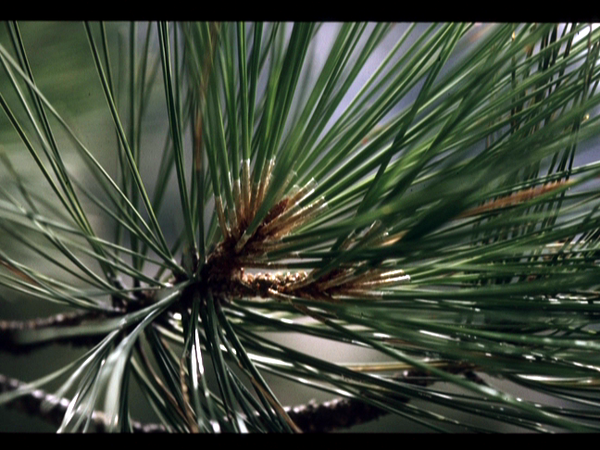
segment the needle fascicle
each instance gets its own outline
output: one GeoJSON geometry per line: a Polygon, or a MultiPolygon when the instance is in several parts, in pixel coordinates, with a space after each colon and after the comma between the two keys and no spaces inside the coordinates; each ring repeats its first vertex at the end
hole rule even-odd
{"type": "Polygon", "coordinates": [[[252,188],[251,211],[249,221],[253,219],[261,204],[263,199],[264,193],[269,184],[273,167],[275,163],[275,159],[270,159],[268,163],[263,166],[261,176],[258,184],[253,183],[252,188]]]}
{"type": "Polygon", "coordinates": [[[286,219],[277,221],[273,225],[269,224],[266,231],[271,235],[273,239],[278,239],[301,226],[316,215],[327,209],[327,203],[324,197],[321,197],[307,206],[301,209],[286,219]]]}
{"type": "Polygon", "coordinates": [[[246,159],[242,161],[242,180],[241,184],[242,198],[242,216],[245,222],[249,222],[249,216],[251,205],[251,199],[250,176],[250,159],[246,159]]]}
{"type": "MultiPolygon", "coordinates": [[[[273,168],[275,163],[275,159],[270,159],[268,164],[264,165],[258,185],[253,183],[249,211],[247,218],[247,223],[250,223],[254,218],[262,202],[265,192],[269,185],[273,168]]],[[[236,253],[240,253],[246,244],[252,237],[247,231],[247,228],[241,235],[241,236],[237,241],[235,248],[236,253]]]]}
{"type": "MultiPolygon", "coordinates": [[[[249,245],[254,253],[264,253],[269,245],[313,217],[312,209],[318,206],[323,206],[324,199],[319,199],[303,209],[298,208],[298,203],[314,190],[316,183],[311,179],[304,188],[292,189],[290,195],[283,197],[283,193],[296,174],[292,171],[287,175],[286,180],[278,189],[276,198],[284,197],[271,208],[261,223],[255,230],[253,234],[248,233],[247,229],[243,231],[240,229],[241,236],[235,244],[235,251],[241,255],[244,248],[249,245]]],[[[264,187],[263,192],[259,189],[255,196],[262,202],[270,185],[272,178],[272,172],[275,162],[272,158],[269,163],[267,169],[263,170],[260,186],[264,187]]],[[[253,197],[251,213],[244,225],[248,224],[254,217],[261,204],[253,197]]]]}
{"type": "Polygon", "coordinates": [[[349,297],[358,298],[379,299],[377,300],[383,299],[384,292],[380,291],[371,290],[363,289],[345,289],[337,292],[338,296],[345,296],[349,297]]]}
{"type": "Polygon", "coordinates": [[[215,208],[217,212],[218,219],[220,227],[222,231],[224,240],[228,240],[231,234],[225,216],[222,200],[220,196],[215,196],[215,208]]]}
{"type": "Polygon", "coordinates": [[[405,275],[405,273],[402,269],[392,270],[384,272],[378,268],[370,269],[357,275],[357,276],[353,281],[352,279],[352,284],[366,284],[379,281],[383,279],[394,277],[400,277],[405,275]]]}
{"type": "Polygon", "coordinates": [[[262,204],[266,192],[269,187],[272,177],[273,169],[275,165],[275,159],[270,159],[267,165],[265,166],[265,170],[261,176],[260,185],[257,202],[257,208],[262,204]]]}
{"type": "Polygon", "coordinates": [[[235,204],[236,217],[235,224],[235,228],[239,233],[243,220],[243,202],[241,190],[241,183],[239,178],[236,178],[233,183],[233,193],[235,204]]]}
{"type": "Polygon", "coordinates": [[[406,274],[402,271],[400,271],[404,274],[396,276],[385,276],[385,274],[382,274],[376,279],[360,283],[360,286],[368,288],[373,287],[389,287],[393,286],[407,283],[411,281],[411,276],[406,274]]]}
{"type": "Polygon", "coordinates": [[[320,289],[327,290],[344,284],[350,281],[356,277],[356,269],[353,267],[349,268],[340,270],[335,273],[328,279],[324,281],[319,281],[318,285],[320,289]]]}
{"type": "MultiPolygon", "coordinates": [[[[236,204],[237,200],[235,197],[235,193],[232,188],[232,197],[233,197],[231,202],[227,201],[226,210],[229,228],[230,228],[230,232],[235,238],[236,234],[237,215],[237,211],[236,204]]],[[[233,187],[234,183],[230,172],[227,173],[229,185],[233,187]]]]}
{"type": "MultiPolygon", "coordinates": [[[[300,283],[294,285],[290,289],[299,292],[313,285],[316,290],[327,292],[331,296],[342,294],[347,295],[351,292],[356,294],[360,291],[369,291],[379,287],[389,287],[410,282],[410,276],[406,275],[402,269],[388,270],[383,273],[381,268],[366,269],[363,262],[358,261],[349,265],[347,264],[320,276],[313,271],[300,283]]],[[[382,245],[388,237],[388,232],[380,221],[375,221],[367,230],[350,236],[342,243],[341,250],[366,245],[375,246],[382,245]]]]}
{"type": "Polygon", "coordinates": [[[368,238],[369,234],[370,235],[381,228],[382,224],[381,220],[376,220],[371,224],[367,230],[361,233],[361,232],[352,231],[340,245],[338,250],[345,250],[349,248],[354,244],[355,244],[362,239],[368,238]]]}
{"type": "MultiPolygon", "coordinates": [[[[342,268],[331,274],[324,280],[319,280],[312,283],[318,291],[326,292],[331,296],[357,294],[364,291],[372,292],[374,288],[379,288],[390,287],[410,282],[410,276],[406,274],[402,269],[383,271],[380,268],[364,270],[360,270],[361,263],[357,263],[357,265],[346,268],[342,268]]],[[[359,296],[365,296],[363,293],[359,296]]]]}
{"type": "MultiPolygon", "coordinates": [[[[221,198],[217,197],[215,202],[220,225],[224,234],[224,239],[217,249],[206,276],[213,279],[215,286],[221,286],[217,294],[227,297],[271,298],[280,301],[293,301],[298,298],[329,302],[337,302],[344,298],[382,298],[384,289],[410,282],[410,277],[402,270],[389,267],[367,267],[364,261],[345,261],[337,268],[321,276],[314,270],[310,272],[273,272],[293,267],[294,263],[269,260],[268,254],[286,245],[282,239],[304,225],[329,207],[324,196],[308,202],[318,185],[313,178],[303,186],[289,187],[295,174],[290,172],[283,184],[276,187],[272,185],[275,160],[271,159],[263,168],[259,183],[249,188],[249,161],[242,161],[242,180],[233,180],[233,191],[235,202],[232,209],[235,214],[227,220],[221,198]],[[272,206],[253,233],[249,233],[247,228],[270,190],[275,190],[269,194],[279,200],[272,206]],[[271,272],[253,274],[244,272],[244,268],[263,268],[271,272]]],[[[351,234],[341,245],[341,249],[384,245],[389,233],[380,221],[375,221],[368,228],[351,234]]],[[[290,252],[285,258],[294,258],[290,252]]]]}
{"type": "Polygon", "coordinates": [[[301,202],[316,189],[316,181],[312,179],[303,187],[294,189],[295,192],[289,196],[288,207],[284,212],[273,219],[266,226],[266,230],[267,232],[279,226],[281,222],[286,220],[299,211],[301,202]]]}
{"type": "Polygon", "coordinates": [[[543,185],[525,189],[515,192],[507,196],[501,197],[479,206],[470,209],[460,214],[457,218],[467,218],[489,212],[495,212],[502,209],[518,205],[555,190],[566,185],[572,184],[573,180],[562,180],[543,185]]]}
{"type": "MultiPolygon", "coordinates": [[[[293,196],[296,192],[295,186],[289,191],[291,191],[288,195],[284,195],[288,187],[297,176],[296,171],[291,171],[287,174],[283,183],[281,183],[275,192],[275,199],[285,199],[288,206],[293,205],[293,196]]],[[[266,190],[265,193],[266,196],[266,190]]]]}

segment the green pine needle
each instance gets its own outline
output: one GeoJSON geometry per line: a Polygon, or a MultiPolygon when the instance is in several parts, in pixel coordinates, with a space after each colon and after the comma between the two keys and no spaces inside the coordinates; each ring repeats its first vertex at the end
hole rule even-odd
{"type": "MultiPolygon", "coordinates": [[[[0,231],[0,372],[12,372],[2,362],[3,352],[25,353],[37,363],[37,348],[58,342],[85,348],[59,370],[50,364],[39,374],[22,373],[22,388],[0,393],[0,403],[8,405],[42,387],[68,400],[58,432],[102,431],[131,432],[137,428],[137,390],[158,426],[169,432],[292,432],[339,429],[389,413],[410,427],[439,432],[488,432],[492,431],[581,432],[598,431],[600,256],[599,132],[600,28],[591,24],[191,23],[111,23],[66,25],[9,22],[0,32],[0,109],[0,231]],[[296,408],[288,382],[322,396],[347,399],[313,408],[296,408]],[[317,419],[318,409],[329,410],[330,423],[317,419]],[[347,406],[361,405],[350,418],[342,411],[347,406]],[[319,344],[300,346],[301,337],[319,344]]],[[[37,414],[45,418],[50,404],[44,401],[37,414]]]]}

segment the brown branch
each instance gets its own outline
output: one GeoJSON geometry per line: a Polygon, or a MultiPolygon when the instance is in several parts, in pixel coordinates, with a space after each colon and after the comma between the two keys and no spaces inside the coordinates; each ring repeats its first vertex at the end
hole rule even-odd
{"type": "MultiPolygon", "coordinates": [[[[6,405],[8,407],[21,412],[37,417],[58,428],[61,424],[69,404],[69,400],[65,398],[60,398],[46,392],[38,389],[17,398],[6,405]],[[41,406],[47,404],[54,405],[50,408],[41,406]]],[[[165,427],[159,424],[145,424],[135,421],[131,421],[132,428],[135,433],[143,433],[166,432],[165,427]]],[[[0,393],[14,391],[27,384],[17,380],[0,374],[0,393]]],[[[92,415],[92,421],[97,431],[102,431],[104,427],[103,415],[95,411],[92,415]]]]}
{"type": "MultiPolygon", "coordinates": [[[[329,431],[341,426],[350,426],[368,421],[385,414],[383,411],[370,407],[373,411],[361,414],[355,419],[351,419],[355,412],[361,410],[353,404],[360,402],[337,399],[336,400],[319,405],[312,402],[308,404],[286,409],[294,422],[299,422],[302,431],[309,432],[329,431]]],[[[42,390],[38,389],[25,394],[6,404],[7,407],[26,414],[37,417],[58,428],[61,424],[68,407],[69,402],[68,398],[59,398],[42,390]],[[42,408],[42,404],[52,404],[52,408],[42,408]]],[[[161,424],[143,424],[137,421],[130,421],[134,433],[164,433],[168,430],[161,424]]],[[[16,390],[27,384],[0,374],[0,393],[16,390]]],[[[92,416],[92,422],[96,432],[105,432],[105,425],[102,413],[94,412],[92,416]]]]}
{"type": "Polygon", "coordinates": [[[14,320],[9,321],[3,320],[0,321],[0,351],[16,354],[24,354],[40,347],[54,343],[67,343],[74,346],[89,346],[98,343],[98,338],[94,336],[74,336],[41,342],[19,342],[18,335],[21,332],[31,330],[38,330],[55,327],[66,327],[77,326],[89,321],[100,320],[107,317],[104,313],[88,311],[76,311],[78,312],[63,313],[47,317],[33,319],[24,321],[14,320]]]}
{"type": "MultiPolygon", "coordinates": [[[[304,433],[322,433],[348,428],[373,421],[387,415],[388,412],[357,399],[337,398],[320,404],[312,401],[307,404],[283,408],[290,418],[304,433]]],[[[65,398],[60,398],[39,389],[23,395],[6,404],[6,407],[37,417],[58,428],[61,424],[69,404],[69,400],[65,398]],[[53,408],[42,408],[42,404],[52,404],[53,408]]],[[[431,378],[427,372],[416,369],[404,371],[392,379],[407,383],[422,386],[428,386],[436,382],[437,378],[431,378]]],[[[479,384],[486,384],[473,370],[473,366],[460,362],[449,362],[444,368],[450,373],[463,375],[467,378],[479,384]]],[[[147,424],[132,420],[131,425],[134,433],[164,433],[168,430],[164,425],[151,423],[147,424]]],[[[0,393],[17,390],[27,384],[0,374],[0,393]]],[[[96,432],[105,432],[105,424],[102,412],[94,411],[92,415],[92,422],[96,432]]],[[[405,398],[400,401],[408,402],[409,398],[405,398]]]]}
{"type": "Polygon", "coordinates": [[[358,425],[370,422],[388,414],[386,411],[358,400],[345,398],[337,398],[330,401],[319,404],[313,401],[309,402],[308,404],[296,406],[288,409],[288,414],[293,421],[306,433],[322,433],[329,432],[340,429],[346,429],[358,425]]]}
{"type": "MultiPolygon", "coordinates": [[[[155,291],[140,291],[135,294],[135,301],[121,301],[119,308],[112,311],[77,311],[59,314],[27,320],[0,320],[0,352],[6,352],[17,355],[24,354],[47,345],[56,344],[66,344],[78,347],[92,347],[100,341],[102,335],[72,336],[62,337],[58,336],[54,338],[36,342],[21,342],[18,334],[25,331],[30,331],[64,327],[76,327],[89,322],[98,321],[135,311],[149,305],[154,299],[155,291]]],[[[117,301],[117,296],[112,299],[117,301]]]]}

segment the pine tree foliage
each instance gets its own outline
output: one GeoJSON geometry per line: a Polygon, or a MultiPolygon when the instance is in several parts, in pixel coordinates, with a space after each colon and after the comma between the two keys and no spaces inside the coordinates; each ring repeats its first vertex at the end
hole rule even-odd
{"type": "MultiPolygon", "coordinates": [[[[0,247],[1,304],[18,295],[35,300],[34,305],[56,304],[63,314],[24,321],[0,320],[0,350],[36,357],[37,348],[52,343],[72,343],[86,349],[61,368],[0,394],[0,402],[8,404],[50,385],[55,396],[68,398],[59,432],[93,431],[100,417],[105,431],[128,432],[135,428],[130,401],[131,385],[141,390],[165,430],[175,432],[296,432],[305,430],[271,381],[280,378],[440,431],[493,431],[499,423],[520,431],[598,431],[600,414],[599,265],[600,225],[598,127],[600,29],[587,24],[208,23],[77,24],[68,44],[83,68],[73,76],[68,67],[31,64],[36,26],[8,22],[0,43],[2,131],[0,201],[0,229],[8,245],[0,247]],[[324,345],[371,349],[375,356],[360,364],[327,360],[310,348],[300,350],[275,336],[312,336],[324,345]],[[83,115],[97,134],[111,135],[100,146],[76,125],[86,102],[84,92],[102,97],[102,108],[83,115]],[[77,97],[77,107],[68,106],[54,90],[57,83],[77,97]],[[22,255],[33,251],[35,263],[22,255]]],[[[45,402],[40,412],[58,407],[45,402]]]]}

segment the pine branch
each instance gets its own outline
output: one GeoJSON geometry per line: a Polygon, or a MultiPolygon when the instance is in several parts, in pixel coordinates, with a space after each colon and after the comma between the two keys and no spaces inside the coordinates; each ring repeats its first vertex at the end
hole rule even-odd
{"type": "Polygon", "coordinates": [[[91,311],[76,311],[22,321],[18,320],[0,320],[0,351],[16,354],[24,354],[50,344],[66,344],[78,347],[90,347],[98,343],[101,335],[71,336],[57,336],[42,341],[26,342],[19,341],[19,333],[26,331],[37,331],[50,328],[75,327],[92,322],[97,322],[141,309],[153,301],[153,293],[138,292],[135,301],[130,301],[120,298],[112,298],[119,301],[119,309],[113,312],[91,311]]]}
{"type": "MultiPolygon", "coordinates": [[[[69,404],[69,400],[65,398],[59,398],[42,390],[38,389],[21,396],[6,405],[8,407],[21,412],[37,417],[58,428],[61,424],[69,404]],[[50,407],[41,405],[53,405],[50,407]]],[[[0,393],[14,391],[27,384],[16,379],[7,377],[0,373],[0,393]]],[[[135,433],[166,432],[165,428],[161,425],[157,424],[143,424],[136,421],[132,421],[132,427],[135,433]]],[[[96,428],[100,431],[103,425],[103,421],[101,413],[95,412],[92,415],[92,420],[96,428]]]]}
{"type": "Polygon", "coordinates": [[[93,311],[75,311],[77,312],[64,313],[51,316],[23,321],[16,320],[8,321],[4,320],[0,321],[0,351],[7,352],[13,354],[25,354],[41,347],[55,343],[68,344],[77,347],[83,346],[88,347],[97,343],[100,339],[95,336],[72,336],[39,342],[19,342],[17,338],[18,333],[27,330],[40,330],[53,327],[65,327],[78,326],[85,322],[95,320],[100,320],[107,317],[106,314],[93,311]]]}
{"type": "MultiPolygon", "coordinates": [[[[414,31],[411,25],[347,107],[343,102],[391,25],[343,24],[322,66],[303,79],[319,27],[312,24],[254,26],[249,34],[244,24],[185,24],[180,28],[160,23],[154,75],[145,72],[151,57],[151,25],[139,62],[135,23],[130,27],[130,61],[115,73],[126,84],[128,103],[115,96],[104,24],[102,49],[95,44],[93,27],[85,23],[88,42],[118,139],[118,179],[114,180],[37,86],[16,24],[10,29],[14,53],[0,44],[0,59],[24,112],[8,93],[1,108],[65,210],[45,217],[47,202],[7,163],[22,198],[2,186],[0,203],[2,227],[35,252],[38,241],[21,233],[20,226],[49,240],[58,254],[41,253],[46,261],[87,282],[81,290],[0,253],[0,284],[40,298],[98,312],[71,313],[25,321],[0,321],[0,351],[21,354],[51,343],[93,347],[61,392],[74,396],[73,408],[91,391],[105,404],[88,417],[98,432],[129,430],[127,381],[133,366],[163,425],[132,423],[134,431],[330,431],[368,422],[390,412],[416,414],[412,419],[459,423],[407,402],[417,398],[536,431],[600,429],[574,410],[532,403],[489,387],[475,372],[516,377],[518,383],[561,399],[553,384],[565,384],[575,402],[589,403],[580,385],[596,384],[597,307],[586,292],[597,291],[598,195],[583,184],[600,174],[598,163],[573,169],[574,144],[597,135],[599,32],[589,29],[587,43],[575,39],[584,26],[565,27],[559,38],[559,25],[498,25],[486,31],[464,61],[458,49],[471,24],[435,24],[423,31],[408,48],[402,43],[414,31]],[[395,359],[395,368],[350,367],[331,362],[264,337],[262,331],[296,332],[371,349],[395,359]],[[96,236],[48,121],[46,111],[60,123],[91,171],[105,196],[82,192],[118,226],[115,243],[96,236]],[[154,76],[162,66],[168,130],[153,202],[148,196],[141,144],[154,76]],[[331,387],[354,397],[284,408],[261,373],[270,373],[331,387]],[[158,220],[172,172],[176,172],[184,228],[177,240],[169,244],[158,220]],[[436,396],[439,381],[463,388],[474,395],[436,396]],[[205,369],[210,366],[219,390],[209,389],[205,369]],[[103,277],[85,263],[90,256],[102,269],[103,277]],[[193,154],[187,154],[188,126],[193,134],[193,154]],[[146,263],[159,266],[156,276],[148,276],[146,263]],[[137,344],[144,367],[131,358],[137,344]],[[119,283],[119,274],[131,279],[132,289],[119,283]],[[191,179],[184,162],[193,156],[191,179]],[[81,376],[78,391],[70,393],[76,378],[81,376]],[[61,264],[61,254],[74,266],[61,264]],[[205,230],[206,213],[213,213],[205,230]],[[123,244],[128,229],[130,246],[123,244]]],[[[70,402],[38,390],[12,401],[11,406],[60,425],[70,402]]],[[[0,375],[0,392],[17,389],[24,383],[0,375]]],[[[82,422],[69,415],[61,430],[78,431],[82,422]]]]}
{"type": "MultiPolygon", "coordinates": [[[[312,401],[306,404],[284,408],[288,415],[301,430],[306,433],[321,433],[344,429],[371,422],[389,414],[383,410],[357,399],[341,398],[336,398],[326,402],[320,403],[312,401]]],[[[68,398],[59,398],[40,389],[21,396],[6,404],[7,407],[37,417],[54,426],[59,427],[67,410],[69,403],[68,398]],[[41,405],[52,405],[50,408],[41,405]]],[[[421,371],[415,369],[406,371],[392,378],[397,381],[424,386],[430,385],[436,381],[421,371]]],[[[472,366],[461,363],[449,363],[445,369],[454,374],[461,374],[481,384],[486,384],[473,370],[472,366]]],[[[134,433],[164,433],[168,431],[163,424],[143,423],[132,419],[131,424],[134,433]]],[[[16,379],[0,374],[0,393],[17,390],[27,384],[16,379]]],[[[96,432],[103,432],[105,427],[102,412],[94,411],[92,417],[96,432]]],[[[399,399],[405,403],[409,399],[399,399]]]]}

